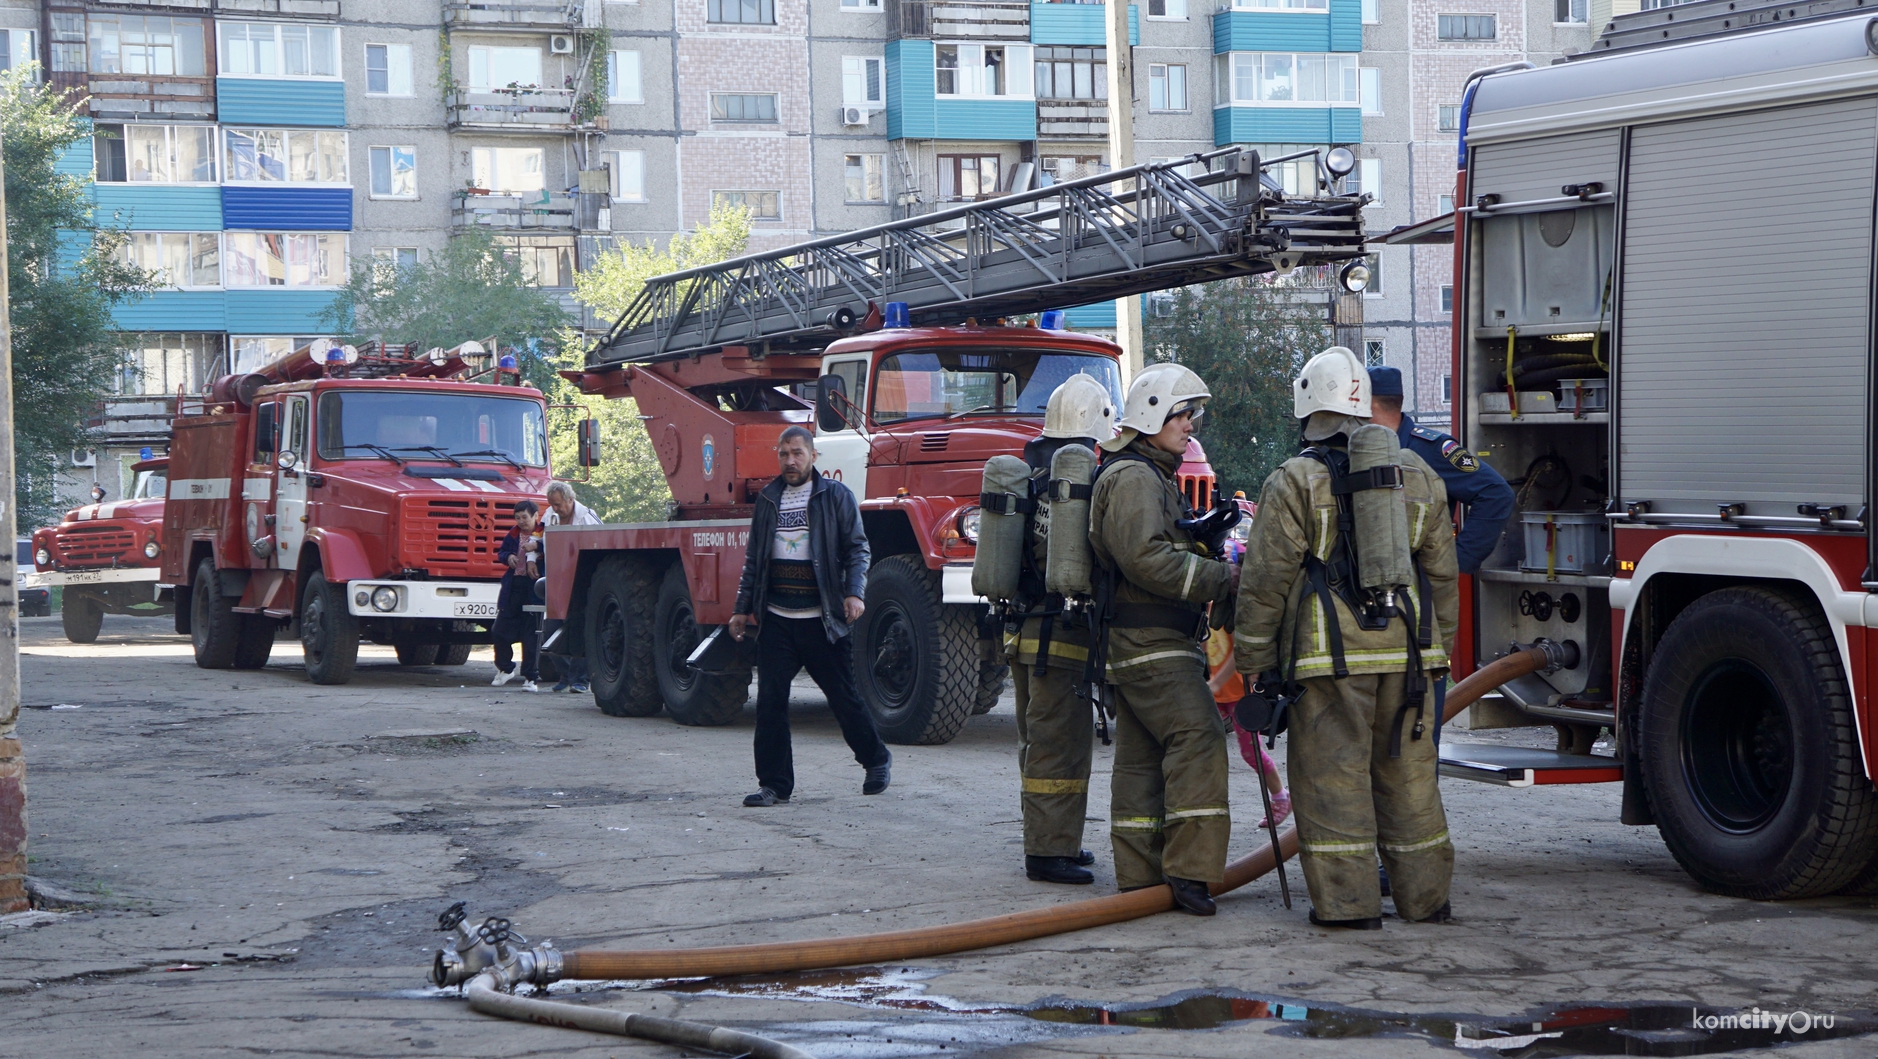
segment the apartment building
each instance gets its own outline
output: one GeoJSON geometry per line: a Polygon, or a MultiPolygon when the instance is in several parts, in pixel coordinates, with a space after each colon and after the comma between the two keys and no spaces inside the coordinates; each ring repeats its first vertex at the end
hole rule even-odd
{"type": "MultiPolygon", "coordinates": [[[[1362,0],[1363,45],[1361,76],[1362,138],[1359,183],[1379,197],[1365,212],[1373,235],[1452,212],[1456,187],[1459,113],[1465,79],[1475,70],[1523,60],[1541,65],[1589,49],[1595,34],[1610,17],[1611,0],[1423,0],[1362,0]]],[[[1370,363],[1398,365],[1412,384],[1406,403],[1420,421],[1439,426],[1450,423],[1453,255],[1448,245],[1380,247],[1371,288],[1364,299],[1364,351],[1370,363]]],[[[1638,0],[1617,0],[1617,11],[1636,10],[1638,0]]]]}
{"type": "MultiPolygon", "coordinates": [[[[704,220],[716,201],[749,207],[759,250],[1099,171],[1107,167],[1107,58],[1102,5],[1001,0],[450,0],[0,0],[0,68],[35,58],[49,82],[85,100],[96,134],[61,160],[63,171],[91,179],[99,213],[133,232],[127,255],[161,274],[165,288],[117,313],[130,361],[102,424],[111,441],[95,469],[74,468],[116,497],[129,477],[110,470],[163,441],[161,395],[200,391],[217,375],[259,365],[322,333],[321,314],[356,263],[408,264],[467,230],[491,232],[539,283],[568,301],[574,274],[621,241],[661,241],[704,220]]],[[[1361,0],[1139,0],[1129,11],[1138,161],[1177,158],[1231,143],[1273,153],[1360,139],[1361,0]]],[[[1112,304],[1073,311],[1074,326],[1113,327],[1112,304]]]]}

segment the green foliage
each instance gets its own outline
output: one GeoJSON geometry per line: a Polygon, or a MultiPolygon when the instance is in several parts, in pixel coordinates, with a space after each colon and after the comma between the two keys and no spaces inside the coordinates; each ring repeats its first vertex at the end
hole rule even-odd
{"type": "Polygon", "coordinates": [[[1213,395],[1197,431],[1224,495],[1240,489],[1255,500],[1266,476],[1298,449],[1298,427],[1292,416],[1292,381],[1306,360],[1332,343],[1322,295],[1255,279],[1223,281],[1177,291],[1172,317],[1149,319],[1145,342],[1153,360],[1176,360],[1203,377],[1213,395]]]}
{"type": "Polygon", "coordinates": [[[355,263],[349,282],[322,314],[321,324],[354,343],[380,337],[391,343],[416,343],[419,350],[450,347],[471,339],[515,348],[523,361],[525,373],[540,386],[549,375],[559,334],[570,322],[558,301],[527,280],[518,258],[505,253],[488,233],[470,232],[454,237],[442,251],[434,252],[417,264],[402,269],[368,260],[355,263]]]}
{"type": "Polygon", "coordinates": [[[571,114],[576,124],[587,124],[604,114],[610,87],[607,82],[607,59],[612,38],[609,29],[581,30],[578,36],[578,46],[587,57],[586,69],[582,76],[571,114]]]}
{"type": "MultiPolygon", "coordinates": [[[[635,400],[609,400],[581,395],[572,385],[556,377],[549,392],[554,403],[577,403],[599,421],[604,446],[601,466],[592,469],[590,482],[575,484],[578,497],[608,523],[664,520],[672,498],[635,400]]],[[[744,208],[714,208],[709,220],[693,233],[675,235],[663,250],[652,243],[622,246],[576,276],[576,296],[605,320],[622,315],[650,277],[727,259],[743,253],[749,236],[749,214],[744,208]]],[[[550,414],[554,462],[564,475],[574,473],[575,441],[573,423],[582,413],[557,409],[550,414]]],[[[562,335],[562,363],[569,368],[581,366],[588,351],[573,334],[562,335]]]]}
{"type": "Polygon", "coordinates": [[[116,259],[125,236],[119,230],[97,227],[84,180],[54,171],[60,151],[92,134],[88,122],[55,90],[34,82],[34,66],[26,65],[0,75],[0,137],[4,142],[8,288],[12,346],[17,481],[15,501],[20,531],[57,521],[56,487],[57,461],[66,453],[92,444],[86,423],[102,398],[111,392],[123,364],[112,308],[149,290],[151,276],[116,259]]]}

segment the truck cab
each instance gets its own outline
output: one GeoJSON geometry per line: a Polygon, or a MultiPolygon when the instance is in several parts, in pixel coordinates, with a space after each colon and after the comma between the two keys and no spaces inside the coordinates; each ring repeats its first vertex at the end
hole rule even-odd
{"type": "Polygon", "coordinates": [[[159,583],[160,533],[165,505],[167,459],[160,457],[133,464],[134,481],[129,497],[118,501],[103,501],[70,509],[58,525],[33,531],[31,551],[32,571],[19,580],[22,590],[62,588],[61,618],[65,634],[73,643],[91,643],[97,638],[105,615],[159,615],[167,611],[167,586],[159,583]]]}

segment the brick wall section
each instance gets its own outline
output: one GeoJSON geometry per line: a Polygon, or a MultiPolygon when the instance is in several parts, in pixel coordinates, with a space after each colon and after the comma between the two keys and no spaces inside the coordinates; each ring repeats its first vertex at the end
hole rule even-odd
{"type": "MultiPolygon", "coordinates": [[[[19,739],[10,733],[0,737],[0,915],[28,909],[28,901],[25,891],[27,847],[26,790],[25,763],[19,739]]],[[[3,727],[11,729],[12,718],[6,718],[3,727]]]]}

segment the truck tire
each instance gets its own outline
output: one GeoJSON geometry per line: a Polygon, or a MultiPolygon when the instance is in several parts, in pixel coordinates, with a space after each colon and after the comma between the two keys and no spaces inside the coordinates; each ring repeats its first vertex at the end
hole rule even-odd
{"type": "Polygon", "coordinates": [[[590,665],[590,687],[598,707],[608,716],[645,717],[657,714],[664,706],[653,664],[653,612],[659,586],[657,570],[634,556],[612,555],[600,562],[589,585],[585,635],[590,665]]]}
{"type": "Polygon", "coordinates": [[[662,579],[657,600],[653,630],[653,649],[658,685],[669,714],[682,726],[722,726],[738,719],[748,699],[750,673],[701,673],[685,663],[702,639],[695,617],[682,563],[672,563],[662,579]]]}
{"type": "Polygon", "coordinates": [[[971,607],[943,604],[938,573],[927,570],[918,555],[900,554],[881,560],[870,570],[864,616],[855,631],[854,667],[857,687],[885,742],[914,745],[944,744],[954,738],[974,711],[981,683],[976,621],[971,607]]]}
{"type": "Polygon", "coordinates": [[[227,669],[234,665],[242,631],[242,616],[233,611],[233,600],[222,591],[219,574],[212,560],[205,558],[197,566],[191,590],[191,635],[195,660],[199,667],[209,669],[227,669]]]}
{"type": "Polygon", "coordinates": [[[459,666],[467,663],[474,646],[470,644],[447,644],[439,646],[434,665],[459,666]]]}
{"type": "Polygon", "coordinates": [[[1831,627],[1811,598],[1779,589],[1743,586],[1719,590],[1698,598],[1670,624],[1645,675],[1639,745],[1644,784],[1659,831],[1680,865],[1702,886],[1719,894],[1761,900],[1801,898],[1829,894],[1852,882],[1878,851],[1878,801],[1864,777],[1852,714],[1853,706],[1831,627]]]}
{"type": "Polygon", "coordinates": [[[84,593],[75,593],[68,589],[65,593],[61,608],[61,619],[64,633],[70,642],[80,644],[94,643],[100,632],[104,611],[102,601],[95,597],[84,593]]]}
{"type": "Polygon", "coordinates": [[[981,661],[978,688],[972,712],[973,717],[986,714],[996,707],[1005,688],[1011,668],[1007,665],[981,661]]]}
{"type": "Polygon", "coordinates": [[[275,620],[259,614],[236,615],[240,620],[239,633],[232,665],[236,669],[251,670],[264,668],[269,660],[279,625],[275,620]]]}
{"type": "Polygon", "coordinates": [[[394,647],[400,666],[427,666],[435,664],[442,645],[430,644],[399,644],[394,647]]]}
{"type": "Polygon", "coordinates": [[[321,572],[316,571],[310,577],[301,601],[301,637],[308,679],[320,685],[337,685],[349,682],[355,668],[360,642],[360,632],[357,620],[347,609],[344,584],[329,584],[321,572]]]}

